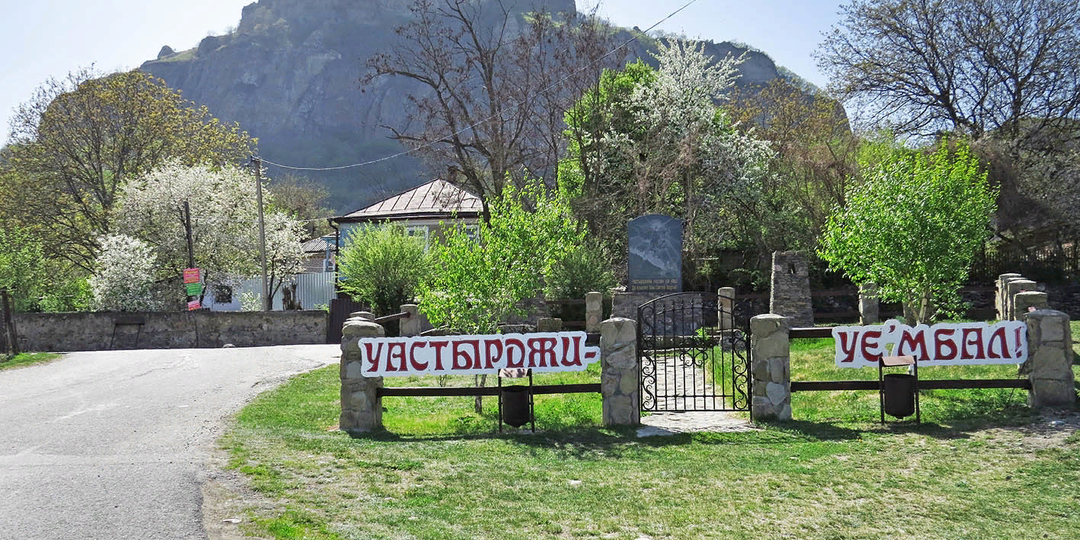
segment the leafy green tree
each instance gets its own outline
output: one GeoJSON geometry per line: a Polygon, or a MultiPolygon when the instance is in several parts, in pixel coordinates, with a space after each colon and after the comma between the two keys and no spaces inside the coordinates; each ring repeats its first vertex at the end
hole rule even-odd
{"type": "Polygon", "coordinates": [[[883,300],[903,302],[905,318],[913,324],[930,322],[940,307],[947,311],[960,306],[958,291],[966,280],[975,252],[990,235],[991,218],[995,210],[996,192],[988,186],[985,172],[966,144],[951,144],[946,140],[931,154],[882,143],[864,153],[863,182],[847,191],[847,207],[839,209],[828,218],[819,253],[833,270],[844,272],[854,283],[877,283],[883,300]]]}
{"type": "Polygon", "coordinates": [[[2,227],[0,231],[0,288],[6,288],[12,296],[15,311],[34,311],[36,307],[35,298],[41,295],[47,272],[47,267],[40,244],[17,227],[2,227]]]}
{"type": "Polygon", "coordinates": [[[0,212],[28,227],[32,223],[49,256],[63,258],[89,271],[99,248],[97,240],[110,232],[110,214],[125,183],[175,158],[187,165],[237,163],[250,155],[256,142],[234,124],[223,123],[212,117],[206,107],[195,105],[157,79],[137,71],[101,75],[87,68],[72,73],[64,80],[48,79],[29,100],[17,109],[10,132],[11,147],[2,164],[16,176],[0,175],[0,190],[22,190],[26,197],[0,197],[0,203],[12,200],[0,212]]]}
{"type": "Polygon", "coordinates": [[[335,215],[334,211],[327,207],[329,200],[329,191],[326,186],[306,177],[289,174],[285,174],[281,179],[272,179],[269,184],[270,197],[273,202],[272,208],[281,210],[302,222],[307,239],[328,234],[332,231],[327,221],[328,217],[335,215]]]}
{"type": "Polygon", "coordinates": [[[430,257],[421,238],[408,235],[405,226],[399,224],[386,223],[355,229],[346,240],[346,246],[340,250],[338,261],[341,280],[339,287],[356,300],[368,303],[376,314],[380,316],[396,313],[400,305],[414,299],[418,289],[430,273],[431,269],[430,257]]]}
{"type": "Polygon", "coordinates": [[[523,300],[536,297],[543,289],[544,279],[553,266],[583,241],[584,231],[578,228],[568,205],[559,197],[545,193],[542,188],[534,184],[520,189],[508,185],[501,199],[491,201],[491,216],[489,222],[479,224],[479,240],[470,235],[463,226],[451,228],[433,249],[434,272],[431,278],[422,283],[420,309],[434,325],[472,333],[494,333],[499,323],[512,313],[519,312],[519,303],[523,300]]]}

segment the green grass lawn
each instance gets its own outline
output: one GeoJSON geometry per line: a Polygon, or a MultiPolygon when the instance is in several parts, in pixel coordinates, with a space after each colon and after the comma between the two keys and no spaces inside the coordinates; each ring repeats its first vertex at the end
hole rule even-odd
{"type": "Polygon", "coordinates": [[[61,355],[56,353],[23,353],[9,357],[4,355],[0,355],[0,371],[4,370],[20,368],[50,362],[61,357],[61,355]]]}
{"type": "MultiPolygon", "coordinates": [[[[249,510],[250,533],[282,539],[481,538],[733,538],[1049,538],[1080,538],[1080,437],[1075,430],[1079,416],[1073,412],[1065,425],[1053,425],[1026,406],[1023,390],[939,390],[922,394],[923,424],[878,424],[876,392],[812,392],[793,395],[795,421],[748,432],[636,438],[634,430],[601,428],[599,395],[536,396],[538,433],[495,433],[495,398],[486,398],[484,415],[472,413],[472,398],[384,398],[384,433],[354,439],[333,429],[340,411],[338,371],[336,365],[301,376],[262,396],[242,411],[222,442],[231,457],[230,467],[240,470],[264,502],[249,510]]],[[[835,369],[831,339],[796,343],[792,353],[792,380],[874,379],[876,369],[835,369]]],[[[1015,377],[1015,366],[925,369],[922,378],[1015,377]]],[[[597,382],[597,366],[584,373],[544,375],[536,383],[597,382]]],[[[385,379],[390,386],[438,385],[436,378],[385,379]]]]}

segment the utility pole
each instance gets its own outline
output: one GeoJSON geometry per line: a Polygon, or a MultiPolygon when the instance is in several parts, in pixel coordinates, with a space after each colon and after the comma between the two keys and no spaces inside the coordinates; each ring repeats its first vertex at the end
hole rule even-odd
{"type": "Polygon", "coordinates": [[[185,225],[188,256],[188,268],[195,268],[193,250],[193,240],[189,201],[184,201],[183,205],[185,225]]]}
{"type": "Polygon", "coordinates": [[[8,288],[0,288],[0,308],[2,316],[3,328],[0,329],[3,333],[7,343],[4,351],[0,352],[8,353],[13,356],[19,354],[17,340],[12,313],[11,301],[8,292],[8,288]]]}
{"type": "MultiPolygon", "coordinates": [[[[188,263],[187,268],[195,268],[193,249],[193,238],[189,202],[185,200],[182,207],[186,238],[188,255],[188,263]]],[[[193,296],[189,294],[185,297],[187,302],[191,302],[193,296]]],[[[185,278],[185,289],[187,286],[185,278]]]]}
{"type": "Polygon", "coordinates": [[[259,231],[260,256],[262,279],[262,289],[263,305],[264,311],[271,311],[272,307],[272,300],[269,296],[267,272],[265,232],[264,223],[264,214],[262,198],[261,175],[261,159],[253,155],[252,160],[254,168],[257,191],[258,219],[259,231]]]}

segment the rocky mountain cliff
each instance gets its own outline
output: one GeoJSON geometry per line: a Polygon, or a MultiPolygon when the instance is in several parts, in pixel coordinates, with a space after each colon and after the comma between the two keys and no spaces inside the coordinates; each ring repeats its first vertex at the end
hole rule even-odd
{"type": "MultiPolygon", "coordinates": [[[[418,87],[404,79],[387,80],[361,93],[358,81],[365,71],[365,60],[386,48],[396,37],[393,29],[407,21],[409,0],[260,0],[245,7],[238,28],[227,35],[206,37],[193,49],[177,52],[166,45],[156,59],[145,62],[140,69],[164,80],[171,87],[181,90],[186,98],[209,107],[213,114],[224,121],[235,121],[259,140],[260,153],[265,159],[289,165],[323,167],[343,165],[388,156],[403,150],[379,125],[404,123],[403,97],[418,87]]],[[[373,165],[340,171],[297,173],[325,182],[332,192],[332,206],[343,213],[425,182],[431,173],[412,157],[400,157],[373,165]]],[[[774,62],[761,52],[749,51],[740,71],[739,85],[760,85],[780,76],[774,62]]],[[[574,0],[534,0],[521,10],[574,11],[574,0]]],[[[742,54],[746,49],[726,42],[707,44],[707,51],[717,57],[742,54]]],[[[638,41],[626,60],[642,57],[652,60],[645,50],[650,44],[638,41]]],[[[269,167],[271,177],[281,177],[286,171],[269,167]]]]}

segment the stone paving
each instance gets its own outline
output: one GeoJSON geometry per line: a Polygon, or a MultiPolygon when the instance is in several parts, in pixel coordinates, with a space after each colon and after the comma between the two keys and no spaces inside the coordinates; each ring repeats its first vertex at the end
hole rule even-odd
{"type": "MultiPolygon", "coordinates": [[[[656,396],[666,396],[658,399],[657,405],[662,409],[673,410],[701,409],[722,404],[722,397],[685,397],[689,393],[701,396],[713,395],[713,387],[707,383],[703,368],[683,366],[681,359],[673,356],[654,356],[657,365],[656,396]],[[694,392],[686,392],[689,387],[694,387],[694,392]],[[675,385],[675,390],[668,390],[670,385],[675,385]]],[[[637,432],[638,437],[673,435],[677,433],[698,432],[721,432],[744,431],[756,429],[749,420],[746,412],[691,411],[685,412],[651,412],[641,418],[642,427],[637,432]]]]}

